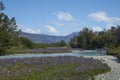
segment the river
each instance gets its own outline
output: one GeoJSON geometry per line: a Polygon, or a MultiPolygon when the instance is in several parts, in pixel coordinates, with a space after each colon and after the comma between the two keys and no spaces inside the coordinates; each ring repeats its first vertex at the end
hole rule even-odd
{"type": "Polygon", "coordinates": [[[88,50],[81,51],[77,50],[74,50],[70,53],[51,53],[47,54],[39,53],[35,54],[37,53],[29,53],[31,54],[27,53],[23,54],[24,53],[20,54],[16,54],[3,56],[0,56],[0,59],[7,58],[24,58],[37,57],[50,57],[63,56],[78,56],[76,57],[85,56],[105,56],[106,54],[106,52],[104,51],[88,50]]]}

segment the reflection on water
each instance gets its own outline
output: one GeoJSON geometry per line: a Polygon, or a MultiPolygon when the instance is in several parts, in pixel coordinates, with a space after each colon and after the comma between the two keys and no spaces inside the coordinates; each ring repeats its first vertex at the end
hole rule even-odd
{"type": "Polygon", "coordinates": [[[33,54],[30,54],[26,53],[28,54],[17,54],[6,56],[0,56],[0,59],[5,58],[23,58],[36,57],[45,57],[52,56],[50,57],[61,56],[78,56],[76,57],[85,56],[101,56],[106,55],[106,52],[104,51],[99,51],[91,50],[87,50],[83,51],[73,50],[72,53],[60,53],[46,54],[40,54],[42,53],[38,54],[39,53],[35,54],[31,53],[33,54]]]}

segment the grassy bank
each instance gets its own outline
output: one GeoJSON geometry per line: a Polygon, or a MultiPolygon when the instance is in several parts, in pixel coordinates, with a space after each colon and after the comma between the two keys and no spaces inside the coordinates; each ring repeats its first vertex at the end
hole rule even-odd
{"type": "Polygon", "coordinates": [[[116,48],[114,48],[109,50],[107,53],[108,55],[112,55],[118,57],[120,60],[120,47],[116,48]]]}
{"type": "Polygon", "coordinates": [[[58,47],[51,47],[41,48],[29,49],[22,47],[20,48],[11,48],[9,52],[20,54],[19,53],[21,54],[22,53],[26,54],[24,53],[67,53],[72,52],[70,48],[66,48],[58,47]]]}
{"type": "Polygon", "coordinates": [[[48,54],[61,53],[68,53],[73,52],[71,50],[67,50],[55,51],[51,51],[44,49],[47,51],[36,51],[29,49],[25,49],[27,50],[21,50],[13,52],[13,53],[18,54],[29,54],[29,53],[33,54],[31,53],[36,54],[34,53],[39,54],[48,54]]]}
{"type": "Polygon", "coordinates": [[[0,59],[0,80],[34,80],[32,79],[37,80],[88,80],[90,78],[94,80],[94,76],[108,71],[111,69],[106,65],[108,64],[103,63],[98,60],[93,59],[91,58],[73,57],[65,56],[67,57],[50,57],[36,58],[32,58],[14,59],[0,59]]]}

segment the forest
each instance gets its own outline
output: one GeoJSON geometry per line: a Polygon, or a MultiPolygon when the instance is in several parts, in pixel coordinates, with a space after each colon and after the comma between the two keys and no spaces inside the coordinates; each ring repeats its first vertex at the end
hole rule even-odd
{"type": "Polygon", "coordinates": [[[107,50],[107,54],[115,55],[119,57],[120,57],[120,27],[119,25],[117,26],[111,26],[111,29],[106,30],[98,32],[94,32],[88,28],[84,28],[83,30],[79,32],[79,36],[74,36],[73,40],[72,38],[70,43],[71,47],[75,47],[74,48],[90,49],[99,49],[106,48],[107,50]]]}

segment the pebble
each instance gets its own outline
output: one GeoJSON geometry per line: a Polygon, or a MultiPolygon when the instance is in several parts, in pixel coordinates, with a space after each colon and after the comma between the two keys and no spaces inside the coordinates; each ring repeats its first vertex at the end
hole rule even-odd
{"type": "Polygon", "coordinates": [[[88,58],[89,58],[93,57],[91,58],[96,59],[102,60],[100,59],[104,60],[104,62],[105,64],[106,62],[111,69],[112,70],[106,73],[95,76],[95,80],[120,80],[120,64],[118,61],[117,63],[117,58],[113,56],[108,55],[106,56],[84,56],[88,58]]]}

